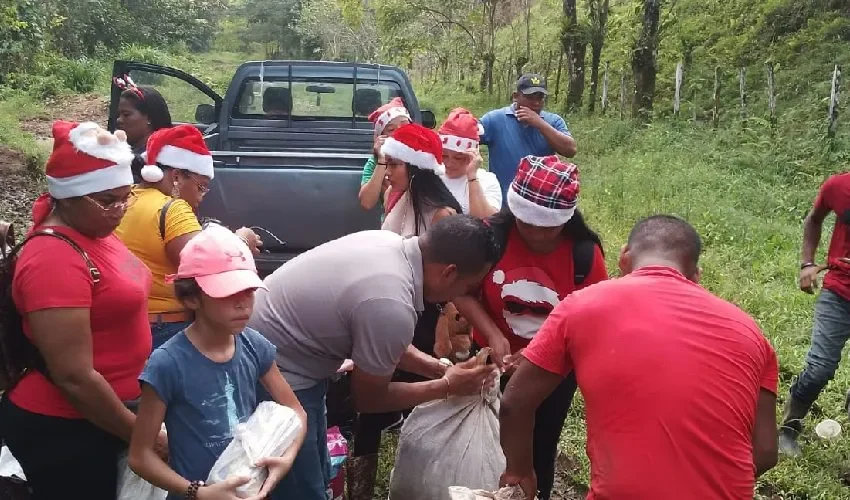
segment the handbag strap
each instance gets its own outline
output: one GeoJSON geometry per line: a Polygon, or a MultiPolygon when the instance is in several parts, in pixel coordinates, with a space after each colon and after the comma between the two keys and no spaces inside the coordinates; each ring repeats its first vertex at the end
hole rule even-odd
{"type": "Polygon", "coordinates": [[[99,270],[90,258],[86,251],[81,247],[72,239],[66,235],[56,231],[51,228],[46,228],[33,231],[27,235],[23,241],[19,244],[10,252],[9,257],[16,256],[26,243],[36,237],[44,236],[48,236],[60,239],[70,245],[84,260],[88,269],[92,281],[96,284],[100,282],[101,278],[101,274],[99,270]]]}

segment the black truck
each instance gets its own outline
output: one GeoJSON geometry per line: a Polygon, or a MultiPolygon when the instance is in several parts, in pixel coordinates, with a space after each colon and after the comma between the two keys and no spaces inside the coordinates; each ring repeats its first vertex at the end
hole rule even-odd
{"type": "MultiPolygon", "coordinates": [[[[114,61],[113,76],[129,75],[137,84],[154,86],[166,98],[175,123],[192,123],[203,132],[214,159],[215,177],[200,209],[200,216],[218,220],[230,227],[255,227],[263,240],[266,251],[257,258],[258,269],[263,276],[298,254],[328,241],[353,232],[379,228],[379,212],[362,211],[357,198],[363,165],[370,155],[373,143],[373,127],[367,118],[373,110],[397,96],[404,101],[414,121],[431,128],[435,126],[434,113],[420,109],[410,82],[403,70],[394,66],[316,61],[261,61],[244,63],[237,70],[223,98],[198,78],[177,69],[133,61],[114,61]]],[[[120,89],[112,85],[108,129],[115,130],[120,89]]]]}

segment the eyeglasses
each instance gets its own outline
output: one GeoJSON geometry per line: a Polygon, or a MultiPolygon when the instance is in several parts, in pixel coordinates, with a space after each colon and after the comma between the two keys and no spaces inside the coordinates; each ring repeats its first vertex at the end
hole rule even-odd
{"type": "Polygon", "coordinates": [[[202,197],[206,195],[210,190],[211,189],[208,185],[204,185],[199,181],[192,175],[187,175],[188,178],[195,184],[198,189],[199,193],[202,197]]]}
{"type": "Polygon", "coordinates": [[[122,199],[105,204],[88,195],[82,196],[88,201],[96,206],[105,213],[112,213],[126,210],[130,206],[136,198],[136,193],[131,191],[129,194],[122,199]]]}

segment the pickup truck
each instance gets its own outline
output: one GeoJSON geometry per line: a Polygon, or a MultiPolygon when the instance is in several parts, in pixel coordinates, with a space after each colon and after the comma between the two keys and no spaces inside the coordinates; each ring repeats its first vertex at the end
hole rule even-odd
{"type": "MultiPolygon", "coordinates": [[[[368,212],[361,209],[357,196],[363,164],[370,156],[373,143],[373,125],[366,119],[373,110],[395,97],[402,97],[414,121],[431,128],[435,126],[434,113],[420,109],[409,79],[400,68],[385,65],[312,61],[269,61],[247,62],[238,67],[223,97],[198,78],[177,69],[142,62],[114,61],[113,76],[129,75],[137,84],[154,86],[166,98],[174,123],[192,123],[203,132],[214,159],[215,174],[211,187],[200,208],[199,217],[215,219],[230,227],[254,227],[263,240],[265,251],[257,259],[258,270],[264,276],[291,258],[320,244],[356,231],[379,228],[380,213],[376,209],[368,212]]],[[[121,89],[112,85],[108,128],[114,131],[121,89]]]]}

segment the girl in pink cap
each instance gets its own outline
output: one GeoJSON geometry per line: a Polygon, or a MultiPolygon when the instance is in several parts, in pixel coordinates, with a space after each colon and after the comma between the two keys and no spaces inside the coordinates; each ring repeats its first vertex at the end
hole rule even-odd
{"type": "Polygon", "coordinates": [[[239,237],[222,226],[212,225],[192,238],[180,253],[180,263],[177,273],[167,279],[174,284],[175,294],[184,306],[194,314],[194,320],[188,327],[154,351],[140,377],[142,396],[130,446],[129,462],[134,471],[151,483],[170,492],[168,498],[206,499],[235,498],[235,488],[247,482],[249,478],[234,478],[209,486],[203,484],[215,462],[230,442],[238,426],[249,418],[258,405],[258,383],[266,390],[277,403],[294,409],[302,422],[301,432],[295,443],[280,457],[265,457],[258,463],[269,468],[269,476],[256,498],[264,498],[290,469],[304,438],[307,428],[306,413],[275,364],[275,347],[258,332],[246,327],[253,310],[255,289],[266,287],[258,276],[250,249],[239,237]],[[156,438],[163,422],[169,433],[169,462],[165,462],[155,451],[156,438]]]}

